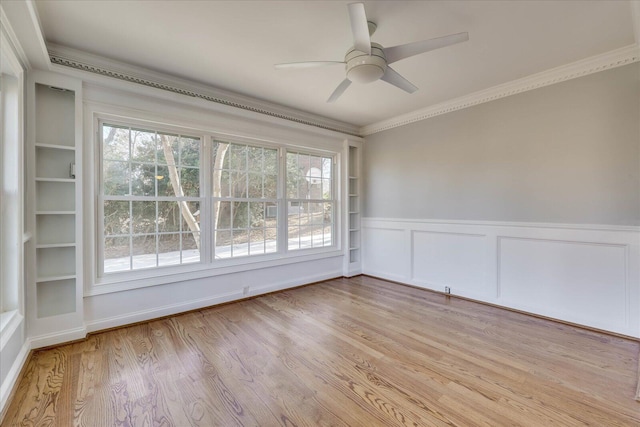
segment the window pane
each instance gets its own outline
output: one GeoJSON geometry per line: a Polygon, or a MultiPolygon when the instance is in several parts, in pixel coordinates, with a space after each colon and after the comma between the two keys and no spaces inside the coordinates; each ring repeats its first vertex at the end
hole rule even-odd
{"type": "Polygon", "coordinates": [[[321,199],[332,199],[332,189],[331,180],[329,179],[322,179],[321,188],[321,199]]]}
{"type": "Polygon", "coordinates": [[[333,208],[331,203],[325,203],[323,208],[324,212],[324,221],[323,221],[325,225],[328,225],[333,223],[333,208]]]}
{"type": "Polygon", "coordinates": [[[159,140],[158,145],[158,151],[157,155],[159,164],[172,165],[178,166],[179,154],[179,137],[174,135],[163,134],[159,134],[158,137],[159,140]]]}
{"type": "Polygon", "coordinates": [[[231,226],[231,202],[225,201],[214,201],[213,206],[213,214],[214,228],[221,229],[229,229],[231,226]],[[216,209],[216,205],[220,205],[218,209],[216,209]],[[216,214],[217,216],[217,222],[216,219],[216,214]]]}
{"type": "Polygon", "coordinates": [[[248,186],[248,198],[262,198],[263,194],[263,177],[261,174],[253,173],[249,173],[248,178],[249,179],[248,186]]]}
{"type": "Polygon", "coordinates": [[[223,258],[227,258],[231,257],[231,230],[217,230],[215,233],[215,259],[223,258]]]}
{"type": "Polygon", "coordinates": [[[308,210],[310,224],[323,224],[324,220],[324,203],[319,203],[312,202],[308,203],[308,207],[309,211],[308,210]]]}
{"type": "Polygon", "coordinates": [[[177,233],[175,234],[164,234],[158,236],[158,266],[176,265],[181,263],[180,244],[181,235],[177,233]]]}
{"type": "Polygon", "coordinates": [[[249,204],[250,208],[250,227],[255,228],[261,228],[265,226],[265,204],[262,202],[252,202],[249,204]]]}
{"type": "Polygon", "coordinates": [[[244,172],[231,172],[231,197],[242,198],[247,196],[247,174],[244,172]]]}
{"type": "Polygon", "coordinates": [[[104,271],[105,273],[130,270],[130,237],[108,237],[104,239],[104,271]]]}
{"type": "Polygon", "coordinates": [[[264,175],[264,198],[271,199],[277,199],[277,175],[264,175]]]}
{"type": "Polygon", "coordinates": [[[129,195],[129,162],[113,161],[105,161],[103,164],[103,195],[129,195]]]}
{"type": "Polygon", "coordinates": [[[247,230],[232,230],[232,257],[244,256],[248,255],[248,239],[247,230]]]}
{"type": "Polygon", "coordinates": [[[160,201],[158,204],[158,232],[175,232],[180,231],[180,225],[181,219],[179,202],[160,201]]]}
{"type": "Polygon", "coordinates": [[[239,229],[244,229],[249,227],[249,209],[248,202],[233,202],[232,224],[232,228],[239,229]]]}
{"type": "Polygon", "coordinates": [[[105,124],[103,127],[103,149],[102,151],[103,159],[108,160],[112,160],[129,161],[129,128],[123,128],[105,124]]]}
{"type": "Polygon", "coordinates": [[[275,253],[277,250],[277,228],[265,228],[265,253],[275,253]]]}
{"type": "Polygon", "coordinates": [[[198,168],[200,164],[200,138],[181,137],[181,159],[180,164],[183,166],[190,166],[198,168]]]}
{"type": "Polygon", "coordinates": [[[200,231],[200,217],[199,202],[181,202],[182,216],[182,231],[200,231]]]}
{"type": "Polygon", "coordinates": [[[261,174],[263,166],[263,149],[260,147],[248,147],[248,171],[255,173],[261,174]]]}
{"type": "Polygon", "coordinates": [[[130,234],[130,227],[131,223],[130,218],[130,202],[126,201],[105,201],[103,206],[104,218],[104,235],[126,235],[130,234]]]}
{"type": "Polygon", "coordinates": [[[152,201],[148,202],[136,201],[132,201],[132,228],[133,234],[155,233],[156,229],[156,202],[152,201]]]}
{"type": "Polygon", "coordinates": [[[230,144],[229,153],[229,168],[232,170],[247,171],[247,146],[235,144],[230,144]]]}
{"type": "Polygon", "coordinates": [[[299,170],[297,159],[297,153],[290,153],[288,152],[286,156],[286,175],[287,198],[299,198],[298,193],[298,181],[300,169],[299,170]]]}
{"type": "Polygon", "coordinates": [[[188,197],[200,197],[199,169],[193,168],[182,168],[180,174],[180,182],[183,192],[183,196],[188,197]]]}
{"type": "Polygon", "coordinates": [[[156,251],[156,236],[152,235],[146,235],[144,236],[134,236],[132,239],[132,257],[133,269],[137,269],[148,268],[157,266],[156,251]]]}
{"type": "Polygon", "coordinates": [[[160,197],[176,197],[171,180],[169,166],[157,165],[157,174],[155,175],[155,179],[158,193],[156,194],[160,197]]]}
{"type": "Polygon", "coordinates": [[[200,233],[182,233],[182,264],[187,263],[200,262],[200,252],[199,247],[200,237],[200,233]]]}
{"type": "Polygon", "coordinates": [[[155,188],[156,174],[155,165],[151,164],[139,164],[133,163],[131,166],[131,181],[132,195],[137,196],[155,196],[155,188]]]}
{"type": "Polygon", "coordinates": [[[155,163],[156,159],[156,137],[155,132],[148,132],[148,131],[132,129],[131,134],[132,161],[155,163]]]}
{"type": "Polygon", "coordinates": [[[229,159],[227,155],[229,147],[229,144],[224,142],[216,141],[213,146],[213,158],[214,162],[213,165],[213,169],[229,169],[229,159]]]}

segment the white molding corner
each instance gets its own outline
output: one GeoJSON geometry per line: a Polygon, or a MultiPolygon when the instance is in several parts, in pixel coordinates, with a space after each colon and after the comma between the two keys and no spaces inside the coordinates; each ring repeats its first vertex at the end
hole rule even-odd
{"type": "Polygon", "coordinates": [[[528,76],[514,81],[499,85],[461,97],[421,109],[386,120],[371,124],[360,128],[360,135],[366,136],[451,112],[460,110],[509,96],[536,89],[606,70],[640,61],[640,45],[636,43],[628,46],[528,76]]]}
{"type": "Polygon", "coordinates": [[[36,349],[70,342],[86,338],[87,332],[87,328],[83,326],[77,328],[62,330],[58,332],[36,336],[28,338],[31,349],[36,349]]]}

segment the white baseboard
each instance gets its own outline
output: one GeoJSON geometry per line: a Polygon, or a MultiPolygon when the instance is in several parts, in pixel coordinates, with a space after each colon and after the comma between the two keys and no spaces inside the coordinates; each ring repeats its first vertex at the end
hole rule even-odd
{"type": "Polygon", "coordinates": [[[81,327],[79,328],[69,329],[49,334],[41,335],[29,338],[31,345],[31,349],[36,349],[74,341],[86,338],[87,331],[86,327],[81,327]]]}
{"type": "Polygon", "coordinates": [[[31,343],[28,339],[22,346],[15,360],[0,387],[0,424],[2,421],[2,416],[6,410],[6,406],[9,402],[9,399],[14,388],[17,384],[21,372],[28,359],[31,349],[31,343]]]}
{"type": "Polygon", "coordinates": [[[90,321],[85,323],[87,332],[94,332],[102,330],[154,319],[189,311],[208,307],[249,297],[312,283],[337,277],[335,273],[325,274],[313,275],[258,287],[248,287],[246,292],[242,289],[209,297],[197,299],[150,309],[137,311],[117,316],[90,321]]]}

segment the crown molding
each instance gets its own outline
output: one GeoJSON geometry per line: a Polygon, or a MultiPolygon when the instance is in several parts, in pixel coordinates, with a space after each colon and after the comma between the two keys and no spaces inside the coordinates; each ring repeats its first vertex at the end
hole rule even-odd
{"type": "Polygon", "coordinates": [[[640,44],[635,44],[558,67],[516,80],[434,105],[392,118],[362,127],[360,131],[361,136],[365,136],[424,120],[440,115],[474,106],[502,98],[580,77],[640,61],[640,44]]]}
{"type": "Polygon", "coordinates": [[[48,47],[49,57],[52,65],[51,70],[64,71],[65,67],[140,85],[208,101],[231,107],[297,123],[352,136],[359,137],[359,130],[357,126],[304,112],[206,85],[192,82],[187,80],[88,53],[74,49],[50,43],[48,47]]]}

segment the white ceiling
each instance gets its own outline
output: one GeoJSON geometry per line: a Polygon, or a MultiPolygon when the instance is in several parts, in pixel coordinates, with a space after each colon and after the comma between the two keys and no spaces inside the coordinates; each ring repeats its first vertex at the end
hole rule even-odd
{"type": "Polygon", "coordinates": [[[353,84],[335,104],[326,104],[326,99],[345,76],[341,66],[303,70],[274,70],[274,63],[317,60],[342,60],[352,41],[346,1],[58,1],[36,1],[37,9],[46,41],[132,64],[360,126],[380,121],[585,58],[634,44],[634,30],[630,1],[364,1],[367,17],[379,26],[372,40],[386,47],[465,31],[469,32],[470,41],[397,62],[392,67],[420,89],[410,95],[382,81],[364,85],[353,84]]]}

